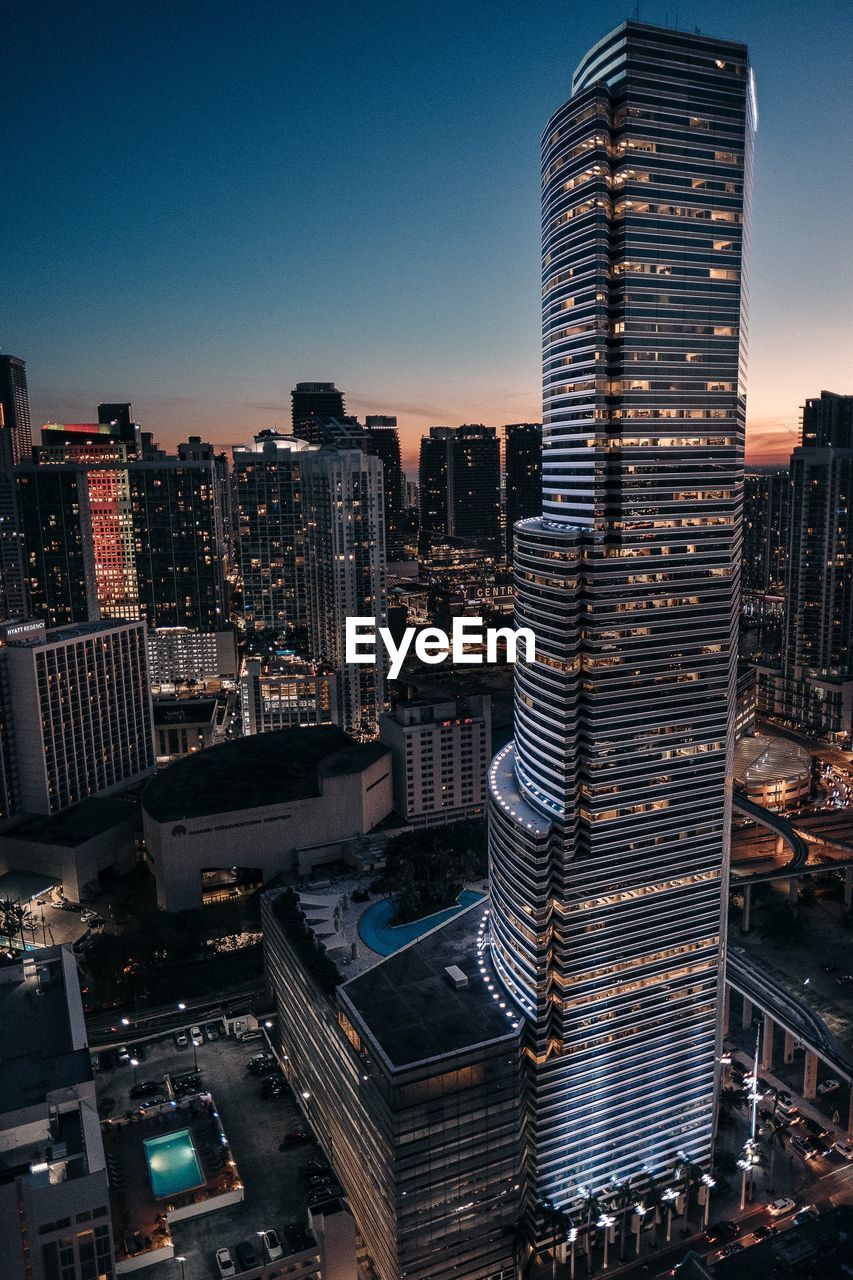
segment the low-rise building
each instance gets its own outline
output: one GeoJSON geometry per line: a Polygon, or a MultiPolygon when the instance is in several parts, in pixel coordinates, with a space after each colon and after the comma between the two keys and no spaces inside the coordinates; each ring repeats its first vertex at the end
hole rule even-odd
{"type": "Polygon", "coordinates": [[[108,1179],[76,966],[70,949],[55,946],[0,970],[0,1024],[4,1028],[0,1049],[0,1238],[3,1244],[2,1276],[7,1280],[114,1280],[115,1270],[108,1179]]]}
{"type": "Polygon", "coordinates": [[[317,847],[320,862],[334,859],[334,847],[345,844],[375,828],[392,810],[391,758],[387,749],[378,743],[357,743],[335,726],[322,726],[260,734],[219,745],[176,762],[149,782],[142,796],[144,838],[156,875],[159,906],[167,911],[195,907],[202,904],[203,874],[222,869],[252,868],[264,882],[283,871],[308,870],[314,863],[311,850],[317,847]]]}
{"type": "Polygon", "coordinates": [[[751,800],[770,810],[780,812],[803,805],[811,797],[813,768],[812,756],[806,749],[786,739],[756,735],[742,738],[735,747],[733,769],[735,785],[751,800]]]}
{"type": "Polygon", "coordinates": [[[412,826],[426,827],[482,816],[486,801],[487,771],[491,753],[491,701],[488,695],[476,695],[465,699],[430,702],[423,700],[399,703],[380,720],[380,741],[392,751],[395,812],[412,826]]]}
{"type": "Polygon", "coordinates": [[[200,684],[211,690],[236,683],[238,668],[236,637],[233,628],[205,632],[183,627],[158,627],[147,630],[147,646],[151,685],[154,692],[171,692],[178,688],[200,684]]]}
{"type": "Polygon", "coordinates": [[[185,699],[156,699],[153,704],[153,719],[155,739],[156,762],[158,766],[163,766],[213,745],[215,740],[217,713],[217,703],[215,698],[189,698],[185,699]]]}
{"type": "Polygon", "coordinates": [[[244,661],[240,676],[240,704],[243,735],[250,735],[294,727],[337,723],[336,676],[321,664],[290,657],[280,657],[265,661],[260,656],[251,656],[244,661]]]}
{"type": "Polygon", "coordinates": [[[41,876],[61,886],[64,896],[72,902],[82,902],[98,894],[113,873],[123,874],[131,869],[137,860],[137,843],[141,832],[138,800],[116,796],[97,797],[84,801],[70,809],[54,815],[26,815],[11,829],[0,834],[0,873],[14,871],[41,876]]]}
{"type": "Polygon", "coordinates": [[[812,673],[802,670],[791,672],[777,666],[758,665],[756,669],[757,679],[757,710],[760,714],[843,746],[850,746],[853,741],[853,676],[812,673]]]}

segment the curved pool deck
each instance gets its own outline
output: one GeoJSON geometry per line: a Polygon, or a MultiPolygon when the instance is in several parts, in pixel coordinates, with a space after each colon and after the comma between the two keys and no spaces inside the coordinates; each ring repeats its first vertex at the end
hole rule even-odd
{"type": "Polygon", "coordinates": [[[363,941],[370,949],[383,956],[389,956],[435,927],[454,917],[462,910],[485,898],[485,893],[466,889],[460,893],[456,905],[413,922],[392,927],[390,923],[396,908],[392,899],[384,899],[369,906],[362,914],[358,922],[358,932],[363,941]]]}

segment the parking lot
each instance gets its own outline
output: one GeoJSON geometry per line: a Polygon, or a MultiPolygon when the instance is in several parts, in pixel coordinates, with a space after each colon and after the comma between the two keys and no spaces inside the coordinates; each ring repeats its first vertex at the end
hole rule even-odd
{"type": "MultiPolygon", "coordinates": [[[[167,1073],[173,1076],[192,1071],[196,1062],[205,1088],[213,1095],[245,1192],[244,1202],[172,1225],[176,1254],[183,1256],[186,1280],[215,1280],[218,1276],[214,1258],[216,1248],[225,1245],[233,1252],[237,1241],[249,1241],[257,1248],[259,1231],[274,1227],[280,1234],[288,1224],[306,1224],[308,1199],[299,1168],[309,1160],[321,1158],[321,1152],[313,1141],[279,1151],[279,1144],[287,1133],[306,1125],[289,1091],[283,1097],[267,1100],[261,1098],[261,1080],[246,1073],[246,1064],[253,1055],[266,1048],[265,1042],[256,1040],[245,1044],[226,1038],[194,1048],[178,1049],[172,1034],[144,1045],[145,1056],[139,1067],[125,1066],[99,1071],[96,1077],[99,1105],[108,1097],[116,1102],[110,1113],[118,1116],[138,1105],[128,1097],[135,1082],[162,1080],[167,1073]]],[[[174,1260],[147,1267],[144,1273],[149,1280],[174,1280],[176,1272],[174,1260]]]]}

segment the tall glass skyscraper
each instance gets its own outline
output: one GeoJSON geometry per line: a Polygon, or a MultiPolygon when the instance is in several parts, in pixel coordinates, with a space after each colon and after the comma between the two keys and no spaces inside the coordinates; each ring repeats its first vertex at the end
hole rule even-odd
{"type": "Polygon", "coordinates": [[[671,1171],[680,1151],[698,1162],[709,1161],[713,1137],[729,848],[730,789],[727,781],[734,701],[745,397],[746,313],[745,257],[755,105],[747,50],[740,44],[628,22],[597,43],[576,68],[571,99],[554,114],[543,135],[543,515],[515,525],[516,622],[537,634],[536,659],[515,667],[515,739],[491,764],[491,953],[498,975],[526,1017],[532,1196],[565,1206],[619,1178],[671,1171]]]}

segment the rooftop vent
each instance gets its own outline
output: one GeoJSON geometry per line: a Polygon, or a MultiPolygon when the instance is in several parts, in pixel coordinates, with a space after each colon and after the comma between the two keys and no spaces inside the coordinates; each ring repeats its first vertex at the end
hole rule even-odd
{"type": "Polygon", "coordinates": [[[468,977],[460,967],[456,965],[446,966],[444,971],[450,985],[456,989],[464,988],[468,986],[468,977]]]}

